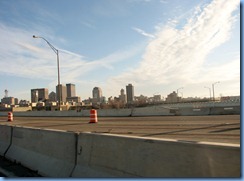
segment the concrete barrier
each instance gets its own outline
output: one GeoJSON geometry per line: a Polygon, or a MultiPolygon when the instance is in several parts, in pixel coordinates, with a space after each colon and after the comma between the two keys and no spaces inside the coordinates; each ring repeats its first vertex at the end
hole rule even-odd
{"type": "MultiPolygon", "coordinates": [[[[106,117],[113,116],[111,117],[133,116],[161,116],[186,115],[184,116],[193,115],[221,115],[236,114],[240,114],[240,105],[236,105],[232,103],[224,103],[187,103],[169,104],[157,105],[148,107],[144,107],[121,109],[98,109],[97,112],[99,117],[106,117]]],[[[17,112],[13,112],[14,116],[18,116],[49,117],[89,117],[90,115],[89,110],[82,110],[78,111],[74,110],[70,110],[68,111],[33,111],[17,112]]],[[[0,112],[0,116],[7,116],[7,112],[0,112]]]]}
{"type": "Polygon", "coordinates": [[[12,130],[11,126],[3,125],[1,125],[0,128],[0,155],[4,156],[5,153],[8,149],[11,143],[11,128],[12,130]]]}
{"type": "Polygon", "coordinates": [[[188,142],[173,140],[166,140],[149,138],[145,138],[122,136],[99,134],[81,133],[79,136],[77,149],[77,165],[71,177],[240,177],[240,146],[238,145],[219,144],[198,142],[188,142]]]}
{"type": "Polygon", "coordinates": [[[180,108],[179,111],[179,115],[184,116],[199,116],[206,115],[210,115],[210,108],[204,107],[194,108],[190,108],[184,107],[186,108],[180,108]]]}
{"type": "Polygon", "coordinates": [[[97,110],[98,116],[99,117],[107,117],[105,116],[117,117],[130,116],[132,111],[130,110],[132,109],[99,109],[97,110]]]}
{"type": "Polygon", "coordinates": [[[240,177],[240,145],[219,143],[201,142],[175,140],[154,138],[138,137],[105,134],[83,133],[76,133],[53,130],[46,130],[18,127],[13,127],[0,125],[0,147],[1,155],[5,155],[9,159],[36,171],[43,176],[52,177],[133,177],[240,177]]]}
{"type": "Polygon", "coordinates": [[[13,161],[16,161],[29,168],[36,171],[40,174],[44,176],[55,177],[69,177],[75,165],[76,155],[75,149],[76,147],[76,135],[75,133],[59,131],[54,131],[37,129],[17,127],[13,127],[13,131],[12,142],[11,146],[5,157],[13,161]]]}
{"type": "Polygon", "coordinates": [[[171,113],[170,112],[170,108],[166,108],[162,106],[151,106],[151,107],[135,108],[132,110],[132,115],[130,116],[156,116],[175,115],[171,113]]]}
{"type": "Polygon", "coordinates": [[[210,114],[213,115],[224,115],[237,114],[235,115],[240,114],[241,110],[240,112],[240,106],[227,106],[229,105],[221,107],[216,107],[210,108],[210,114]]]}

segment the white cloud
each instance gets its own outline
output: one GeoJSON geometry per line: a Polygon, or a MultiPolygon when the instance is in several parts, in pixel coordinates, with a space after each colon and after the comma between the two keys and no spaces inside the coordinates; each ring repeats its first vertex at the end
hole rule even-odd
{"type": "Polygon", "coordinates": [[[143,30],[135,27],[131,28],[140,34],[147,37],[151,38],[155,38],[155,36],[151,34],[147,33],[143,30]]]}
{"type": "MultiPolygon", "coordinates": [[[[160,28],[157,26],[157,32],[153,35],[149,37],[156,37],[151,40],[146,49],[140,65],[137,69],[127,72],[109,80],[109,83],[125,82],[127,83],[134,82],[135,86],[147,88],[147,87],[161,84],[166,86],[172,84],[178,85],[203,82],[222,79],[235,79],[239,72],[234,70],[238,69],[238,59],[232,61],[228,64],[219,66],[219,64],[211,68],[203,66],[207,56],[217,47],[228,41],[230,37],[231,31],[235,18],[231,15],[237,8],[240,3],[238,0],[229,1],[215,0],[201,10],[198,6],[195,12],[183,27],[182,29],[177,29],[174,25],[169,24],[160,28]],[[231,66],[234,69],[230,69],[231,66]]],[[[134,30],[146,36],[149,36],[143,31],[134,27],[134,30]]]]}
{"type": "MultiPolygon", "coordinates": [[[[38,79],[56,80],[57,68],[57,62],[56,55],[47,44],[43,40],[39,39],[32,39],[32,33],[26,30],[10,27],[0,23],[0,35],[1,33],[0,41],[1,43],[0,48],[1,56],[0,67],[9,67],[5,69],[2,69],[1,74],[11,74],[11,75],[29,78],[38,79]]],[[[136,47],[135,48],[129,47],[125,50],[112,53],[107,56],[97,60],[88,61],[84,56],[77,54],[67,50],[62,49],[55,45],[52,45],[59,50],[60,69],[61,77],[63,82],[77,82],[82,81],[83,77],[88,74],[88,73],[102,68],[110,70],[114,69],[114,64],[127,58],[132,56],[137,53],[140,48],[136,47]]]]}

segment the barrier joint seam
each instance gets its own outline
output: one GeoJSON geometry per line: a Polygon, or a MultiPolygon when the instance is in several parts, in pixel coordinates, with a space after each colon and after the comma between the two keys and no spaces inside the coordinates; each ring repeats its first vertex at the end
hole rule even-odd
{"type": "Polygon", "coordinates": [[[78,158],[77,153],[78,155],[78,149],[77,151],[78,147],[78,143],[79,133],[75,133],[75,159],[74,166],[69,176],[70,177],[72,177],[74,171],[76,167],[78,158]]]}

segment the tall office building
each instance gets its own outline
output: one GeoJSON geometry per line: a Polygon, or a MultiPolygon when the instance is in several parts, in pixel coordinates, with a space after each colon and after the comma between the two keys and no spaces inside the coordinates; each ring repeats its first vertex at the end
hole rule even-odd
{"type": "Polygon", "coordinates": [[[59,101],[59,98],[61,94],[61,98],[60,101],[62,102],[66,102],[67,94],[67,89],[65,85],[59,84],[61,85],[57,85],[56,87],[56,91],[57,101],[59,101]],[[59,95],[59,91],[60,89],[60,93],[59,95]]]}
{"type": "Polygon", "coordinates": [[[94,87],[92,92],[93,96],[93,103],[97,103],[102,101],[102,92],[101,88],[97,87],[94,87]]]}
{"type": "Polygon", "coordinates": [[[36,102],[43,101],[49,98],[48,95],[48,89],[46,88],[39,88],[37,89],[31,89],[31,102],[36,102]]]}
{"type": "Polygon", "coordinates": [[[129,104],[133,103],[134,99],[134,86],[132,84],[128,84],[126,87],[127,102],[129,104]]]}
{"type": "Polygon", "coordinates": [[[119,97],[120,101],[125,104],[127,101],[125,91],[124,89],[121,89],[119,97]]]}
{"type": "Polygon", "coordinates": [[[75,85],[75,84],[68,83],[70,84],[66,84],[67,92],[67,97],[75,97],[76,96],[75,85]]]}

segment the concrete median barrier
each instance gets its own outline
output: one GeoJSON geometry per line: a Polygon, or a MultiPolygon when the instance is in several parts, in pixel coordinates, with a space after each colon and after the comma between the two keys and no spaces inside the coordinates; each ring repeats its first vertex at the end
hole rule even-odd
{"type": "Polygon", "coordinates": [[[8,149],[11,143],[11,126],[4,125],[0,125],[0,155],[3,156],[4,156],[5,153],[8,149]]]}
{"type": "Polygon", "coordinates": [[[13,131],[12,142],[11,146],[6,155],[6,158],[19,163],[33,170],[38,171],[38,173],[44,176],[55,177],[69,177],[75,165],[76,153],[75,154],[76,140],[76,135],[75,133],[59,131],[54,131],[37,129],[17,127],[13,127],[13,131]]]}
{"type": "Polygon", "coordinates": [[[77,150],[78,148],[77,164],[72,176],[75,177],[240,177],[240,147],[236,145],[206,143],[188,142],[173,140],[165,140],[149,138],[145,138],[121,136],[101,134],[97,134],[81,133],[79,136],[77,150]]]}
{"type": "Polygon", "coordinates": [[[170,109],[169,108],[165,108],[161,106],[153,106],[149,107],[135,108],[132,111],[131,116],[160,116],[173,115],[175,114],[170,113],[170,109]]]}
{"type": "Polygon", "coordinates": [[[82,133],[78,133],[52,130],[46,130],[23,127],[13,127],[2,125],[0,127],[0,147],[1,155],[5,155],[9,159],[38,172],[40,175],[50,177],[106,177],[119,177],[123,178],[128,177],[240,177],[240,145],[232,144],[217,143],[176,140],[142,137],[125,136],[108,134],[82,133]]]}

